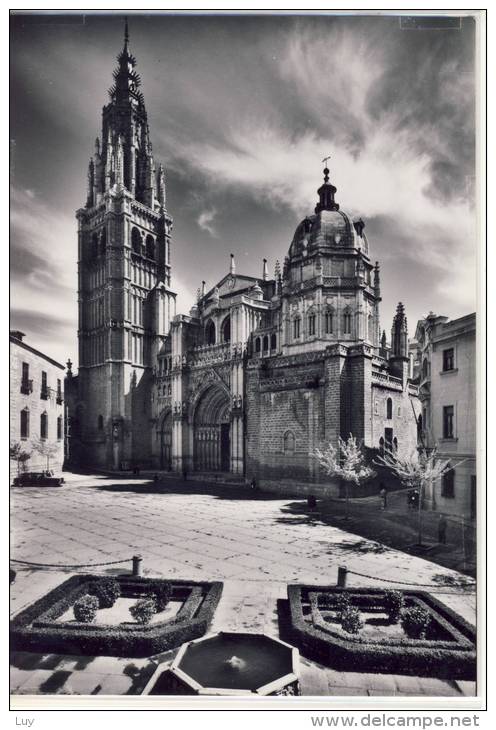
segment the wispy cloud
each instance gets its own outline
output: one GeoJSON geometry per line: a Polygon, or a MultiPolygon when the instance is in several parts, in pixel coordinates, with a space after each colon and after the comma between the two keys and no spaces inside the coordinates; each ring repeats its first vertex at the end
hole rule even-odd
{"type": "Polygon", "coordinates": [[[54,209],[40,198],[33,190],[13,188],[11,192],[11,226],[12,232],[11,289],[12,323],[26,331],[31,343],[47,350],[60,360],[70,356],[74,358],[77,345],[74,337],[68,334],[77,331],[77,302],[75,294],[77,287],[77,273],[75,252],[76,222],[59,210],[54,209]]]}
{"type": "Polygon", "coordinates": [[[199,216],[197,221],[199,227],[209,233],[211,237],[216,238],[219,236],[215,227],[212,223],[216,215],[216,209],[209,209],[201,212],[199,216]]]}
{"type": "Polygon", "coordinates": [[[437,271],[437,292],[473,308],[475,300],[475,236],[472,191],[469,184],[473,146],[473,122],[472,117],[473,75],[462,71],[463,60],[437,58],[435,46],[416,68],[414,88],[400,89],[389,69],[413,61],[402,53],[398,39],[379,44],[376,33],[358,35],[348,30],[325,37],[301,29],[289,36],[281,58],[280,78],[293,94],[295,106],[303,108],[310,123],[298,130],[275,113],[253,114],[223,127],[224,140],[220,143],[190,140],[178,147],[184,162],[193,159],[220,197],[222,188],[236,188],[275,207],[289,207],[299,215],[307,214],[314,204],[321,158],[330,153],[331,180],[338,186],[337,198],[343,209],[370,218],[381,216],[390,220],[392,228],[402,229],[409,244],[394,253],[416,261],[437,271]],[[379,108],[376,99],[383,99],[379,108]]]}

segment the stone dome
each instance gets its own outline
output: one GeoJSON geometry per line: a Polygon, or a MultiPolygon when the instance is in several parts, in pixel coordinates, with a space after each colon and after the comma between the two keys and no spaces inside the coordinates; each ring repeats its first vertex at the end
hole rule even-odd
{"type": "Polygon", "coordinates": [[[329,171],[327,166],[324,170],[324,182],[318,190],[319,200],[316,206],[314,215],[308,216],[299,224],[295,232],[289,252],[289,259],[304,256],[318,250],[323,252],[330,249],[346,249],[353,248],[361,250],[364,254],[368,255],[368,244],[364,231],[365,223],[359,218],[354,218],[340,209],[334,198],[337,188],[329,182],[329,171]]]}
{"type": "Polygon", "coordinates": [[[368,243],[364,231],[364,223],[359,219],[354,219],[344,211],[338,210],[324,210],[307,217],[297,226],[289,252],[289,257],[291,258],[309,254],[317,250],[323,251],[333,249],[344,249],[355,248],[360,250],[368,256],[368,243]]]}

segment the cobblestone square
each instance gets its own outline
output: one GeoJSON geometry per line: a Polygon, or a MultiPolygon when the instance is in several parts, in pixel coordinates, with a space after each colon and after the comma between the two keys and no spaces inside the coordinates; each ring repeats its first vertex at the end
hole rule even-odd
{"type": "MultiPolygon", "coordinates": [[[[12,558],[21,561],[60,564],[96,564],[128,559],[124,564],[98,567],[96,571],[110,575],[130,570],[133,554],[142,554],[144,575],[194,580],[222,580],[225,587],[210,630],[258,630],[278,636],[277,600],[286,598],[286,583],[335,584],[340,564],[372,578],[349,575],[350,586],[393,586],[395,580],[431,585],[430,591],[470,622],[475,624],[475,593],[456,586],[466,577],[423,559],[387,547],[377,552],[377,543],[321,522],[318,513],[306,520],[299,514],[289,518],[286,507],[295,500],[262,494],[255,496],[242,488],[165,478],[159,484],[147,479],[124,479],[66,474],[66,484],[60,488],[12,488],[12,558]],[[455,587],[443,585],[448,579],[455,587]]],[[[154,660],[121,659],[113,657],[49,657],[19,652],[12,655],[12,693],[17,694],[134,694],[140,692],[154,668],[154,660]]],[[[474,696],[476,683],[396,676],[338,672],[301,657],[301,687],[303,695],[391,695],[474,696]]],[[[11,614],[17,612],[73,574],[76,569],[40,569],[18,563],[16,581],[12,588],[11,614]]]]}

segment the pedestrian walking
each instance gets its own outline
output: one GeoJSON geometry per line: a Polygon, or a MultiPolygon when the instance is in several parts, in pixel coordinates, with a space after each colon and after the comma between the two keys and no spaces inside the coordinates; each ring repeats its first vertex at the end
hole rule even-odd
{"type": "Polygon", "coordinates": [[[383,483],[381,481],[380,486],[380,492],[379,492],[382,502],[381,509],[384,510],[387,508],[387,490],[383,483]]]}
{"type": "Polygon", "coordinates": [[[255,478],[253,477],[250,483],[250,488],[251,486],[252,491],[256,491],[257,489],[257,483],[255,478]]]}
{"type": "Polygon", "coordinates": [[[186,481],[187,481],[188,474],[187,467],[185,466],[183,466],[183,470],[182,472],[183,476],[183,480],[186,481]]]}
{"type": "Polygon", "coordinates": [[[441,514],[439,518],[438,525],[438,542],[443,545],[446,544],[447,521],[445,515],[441,514]]]}

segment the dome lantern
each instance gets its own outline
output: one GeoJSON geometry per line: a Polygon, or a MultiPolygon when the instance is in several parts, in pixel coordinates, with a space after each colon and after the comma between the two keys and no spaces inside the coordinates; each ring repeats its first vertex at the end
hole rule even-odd
{"type": "Polygon", "coordinates": [[[315,208],[315,214],[319,214],[322,210],[335,211],[339,210],[339,205],[334,200],[334,196],[338,189],[329,182],[329,168],[326,166],[323,171],[324,175],[324,184],[318,189],[319,201],[315,208]]]}

